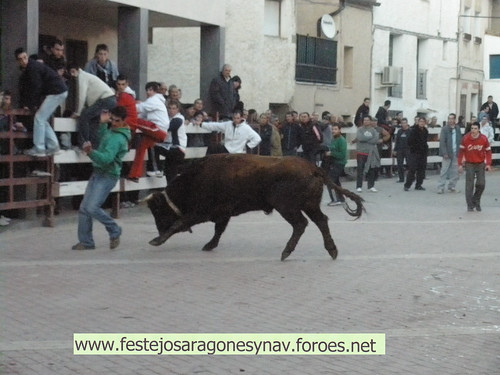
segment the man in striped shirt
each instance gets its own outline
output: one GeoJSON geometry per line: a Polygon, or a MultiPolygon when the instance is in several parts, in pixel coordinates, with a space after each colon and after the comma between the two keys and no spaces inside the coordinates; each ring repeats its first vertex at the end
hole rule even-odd
{"type": "Polygon", "coordinates": [[[491,167],[492,155],[491,148],[487,138],[479,131],[479,123],[476,122],[471,125],[471,130],[462,140],[458,156],[459,172],[462,173],[465,166],[466,174],[466,186],[465,193],[468,210],[471,213],[474,209],[481,212],[480,199],[485,187],[485,170],[489,171],[491,167]],[[474,189],[474,181],[475,183],[475,192],[474,189]]]}

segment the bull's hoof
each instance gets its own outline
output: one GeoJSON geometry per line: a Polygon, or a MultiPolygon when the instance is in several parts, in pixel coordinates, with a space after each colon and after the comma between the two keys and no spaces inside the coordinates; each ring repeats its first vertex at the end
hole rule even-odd
{"type": "Polygon", "coordinates": [[[290,256],[291,252],[284,252],[286,251],[282,252],[281,259],[281,261],[283,261],[290,256]]]}
{"type": "Polygon", "coordinates": [[[150,245],[154,246],[158,246],[164,243],[166,241],[162,241],[162,240],[160,236],[159,236],[155,238],[150,241],[149,242],[150,245]]]}
{"type": "Polygon", "coordinates": [[[337,257],[338,255],[338,251],[336,248],[332,250],[328,250],[329,255],[331,256],[334,261],[337,257]]]}
{"type": "Polygon", "coordinates": [[[219,243],[219,239],[217,238],[213,238],[207,243],[206,243],[202,249],[204,251],[210,251],[216,248],[217,247],[219,243]]]}
{"type": "Polygon", "coordinates": [[[216,247],[206,245],[202,248],[202,251],[211,251],[216,247]]]}

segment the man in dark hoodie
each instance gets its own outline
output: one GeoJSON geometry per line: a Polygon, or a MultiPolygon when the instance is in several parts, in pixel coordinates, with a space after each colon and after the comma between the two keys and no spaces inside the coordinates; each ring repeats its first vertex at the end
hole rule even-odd
{"type": "Polygon", "coordinates": [[[34,147],[24,152],[28,155],[38,157],[50,156],[59,153],[60,149],[58,139],[49,122],[50,117],[58,107],[63,104],[68,94],[66,85],[56,71],[44,64],[28,58],[27,52],[22,48],[18,48],[15,52],[15,57],[20,67],[23,72],[20,78],[20,88],[21,106],[28,108],[35,113],[34,120],[33,141],[34,147]]]}
{"type": "Polygon", "coordinates": [[[99,136],[100,141],[98,150],[93,150],[91,142],[84,142],[83,150],[93,162],[93,173],[89,180],[84,197],[79,209],[78,235],[79,243],[73,246],[72,250],[90,250],[95,249],[95,245],[92,232],[92,220],[96,219],[104,225],[109,234],[110,240],[110,250],[119,246],[122,230],[106,211],[101,208],[120,176],[123,158],[128,151],[128,145],[131,138],[130,129],[125,121],[127,114],[126,107],[114,107],[110,112],[102,112],[100,120],[99,136]],[[110,122],[112,127],[108,128],[110,122]]]}
{"type": "Polygon", "coordinates": [[[398,131],[396,135],[395,145],[394,147],[393,154],[397,159],[397,164],[398,176],[399,178],[397,182],[400,183],[405,183],[405,163],[408,164],[409,151],[408,142],[408,137],[411,130],[410,130],[407,118],[401,118],[401,127],[398,131]]]}
{"type": "Polygon", "coordinates": [[[369,104],[370,106],[370,98],[366,97],[363,102],[358,108],[355,115],[354,121],[355,125],[359,127],[363,125],[363,121],[364,117],[369,116],[370,109],[369,104]]]}
{"type": "Polygon", "coordinates": [[[427,163],[428,143],[427,145],[428,132],[426,125],[426,121],[425,117],[419,117],[417,124],[413,126],[408,137],[408,145],[410,150],[408,164],[409,164],[409,168],[406,181],[404,185],[404,190],[408,192],[416,177],[416,183],[415,190],[426,190],[422,185],[425,175],[425,171],[427,163]]]}

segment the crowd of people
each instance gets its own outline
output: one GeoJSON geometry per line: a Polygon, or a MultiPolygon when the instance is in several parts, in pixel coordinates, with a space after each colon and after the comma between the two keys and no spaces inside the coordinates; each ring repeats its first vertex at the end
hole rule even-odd
{"type": "MultiPolygon", "coordinates": [[[[428,141],[439,141],[438,155],[442,157],[440,176],[437,188],[437,194],[444,194],[446,186],[448,192],[454,193],[458,192],[457,185],[460,171],[466,170],[466,199],[468,211],[481,211],[481,196],[485,186],[485,172],[491,168],[492,158],[491,144],[494,140],[498,114],[498,106],[489,95],[488,101],[483,104],[478,117],[472,117],[470,122],[466,123],[462,117],[457,120],[456,114],[450,113],[442,129],[434,115],[429,121],[421,116],[414,117],[414,125],[410,127],[407,119],[400,113],[393,119],[388,114],[391,103],[388,99],[378,110],[374,120],[369,114],[370,99],[366,97],[356,112],[355,121],[358,126],[357,137],[353,142],[357,143],[357,191],[362,193],[362,182],[366,177],[369,192],[378,192],[374,186],[378,173],[384,173],[380,163],[380,157],[396,157],[398,182],[404,183],[404,191],[409,191],[415,181],[415,190],[426,190],[423,186],[429,153],[428,141]],[[441,128],[440,135],[429,133],[428,128],[441,128]],[[391,152],[391,146],[394,142],[394,148],[391,152]]],[[[392,177],[392,172],[386,171],[386,177],[392,177]]]]}
{"type": "MultiPolygon", "coordinates": [[[[92,236],[92,217],[104,224],[110,235],[110,249],[118,246],[121,229],[101,207],[119,177],[126,171],[126,179],[136,183],[145,175],[152,178],[165,176],[168,184],[176,177],[188,146],[207,146],[207,153],[248,153],[271,156],[299,156],[321,166],[339,186],[348,157],[347,141],[342,134],[342,128],[355,125],[357,129],[355,140],[357,167],[356,190],[361,193],[366,179],[368,192],[377,193],[375,185],[378,175],[393,176],[391,166],[381,166],[381,158],[395,157],[397,161],[397,177],[408,192],[415,181],[415,190],[425,190],[423,184],[427,164],[429,133],[427,129],[440,126],[434,116],[429,122],[423,117],[415,117],[413,127],[400,113],[393,118],[389,115],[390,101],[386,100],[374,117],[370,116],[370,98],[365,98],[350,124],[326,110],[323,114],[292,111],[286,113],[283,121],[270,110],[258,114],[256,110],[246,108],[239,95],[242,83],[241,77],[231,75],[232,65],[224,64],[219,75],[211,81],[208,94],[211,111],[207,113],[202,99],[197,99],[191,104],[181,103],[182,90],[175,85],[152,81],[145,84],[146,100],[140,102],[130,87],[127,76],[119,72],[118,67],[109,57],[109,48],[104,44],[97,45],[94,58],[83,68],[74,63],[66,64],[63,42],[57,39],[38,56],[29,56],[23,48],[16,49],[15,56],[22,71],[19,87],[21,106],[30,109],[34,113],[33,144],[25,153],[34,157],[50,156],[59,153],[61,148],[71,148],[87,154],[93,162],[93,169],[88,187],[79,209],[78,243],[72,248],[81,250],[95,248],[92,236]],[[60,134],[60,143],[49,122],[50,117],[59,110],[61,115],[76,118],[78,125],[78,138],[72,142],[69,134],[60,134]],[[122,168],[123,157],[131,146],[135,148],[135,158],[130,167],[122,168]],[[186,129],[189,125],[199,127],[213,133],[203,134],[187,134],[186,129]],[[143,170],[146,153],[149,153],[147,170],[143,170]]],[[[464,165],[467,175],[467,208],[480,211],[481,185],[484,189],[484,176],[474,163],[491,164],[491,147],[498,108],[490,96],[478,115],[468,125],[451,113],[441,130],[439,153],[443,160],[437,192],[443,194],[448,181],[447,190],[455,193],[459,170],[464,165]],[[472,147],[477,152],[473,157],[467,146],[478,139],[481,143],[472,147]],[[469,180],[473,182],[476,177],[476,192],[471,192],[469,180]],[[459,127],[466,127],[466,135],[463,139],[459,127]]],[[[343,204],[345,199],[329,190],[330,206],[343,204]]]]}

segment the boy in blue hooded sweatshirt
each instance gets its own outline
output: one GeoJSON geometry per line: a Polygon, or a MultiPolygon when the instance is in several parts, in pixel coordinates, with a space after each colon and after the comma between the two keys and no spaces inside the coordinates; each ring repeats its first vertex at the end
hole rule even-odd
{"type": "Polygon", "coordinates": [[[99,134],[100,143],[98,149],[94,151],[90,142],[86,142],[83,146],[83,150],[93,162],[93,173],[89,180],[84,197],[79,209],[78,235],[79,243],[73,246],[72,250],[90,250],[95,249],[92,231],[92,220],[96,219],[104,225],[110,236],[110,250],[118,247],[122,230],[106,211],[101,208],[120,176],[123,158],[128,151],[128,145],[131,138],[131,133],[126,121],[127,113],[125,107],[116,107],[109,112],[103,112],[101,116],[99,134]]]}

